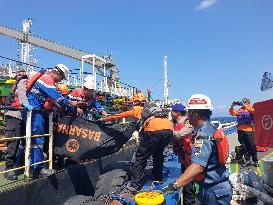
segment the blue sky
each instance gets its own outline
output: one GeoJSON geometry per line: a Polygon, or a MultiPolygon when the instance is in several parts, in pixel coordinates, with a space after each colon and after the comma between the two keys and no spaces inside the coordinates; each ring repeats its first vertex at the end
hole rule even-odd
{"type": "MultiPolygon", "coordinates": [[[[168,55],[170,89],[170,98],[178,98],[185,101],[194,93],[201,93],[210,96],[215,107],[214,116],[223,116],[228,115],[227,111],[230,104],[233,100],[239,100],[243,97],[248,97],[254,102],[259,101],[273,97],[273,90],[263,92],[259,90],[262,76],[265,71],[272,72],[273,66],[273,0],[267,0],[167,0],[140,0],[136,1],[122,0],[112,0],[68,1],[60,0],[56,1],[14,0],[0,0],[0,24],[22,30],[21,21],[27,18],[33,18],[32,34],[100,55],[104,55],[106,51],[112,51],[119,68],[122,81],[145,90],[151,87],[154,98],[163,98],[163,56],[168,55]]],[[[35,52],[35,57],[39,59],[39,66],[51,66],[58,63],[64,63],[73,68],[80,67],[80,63],[62,56],[47,52],[38,48],[35,52]]],[[[0,55],[15,58],[17,49],[16,42],[0,35],[0,55]]]]}

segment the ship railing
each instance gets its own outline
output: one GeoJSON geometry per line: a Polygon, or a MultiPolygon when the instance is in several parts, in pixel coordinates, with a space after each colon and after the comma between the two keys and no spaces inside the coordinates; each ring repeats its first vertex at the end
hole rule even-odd
{"type": "Polygon", "coordinates": [[[25,154],[24,158],[25,157],[24,161],[25,165],[4,171],[1,171],[0,174],[4,174],[10,172],[24,169],[24,173],[25,177],[30,177],[30,168],[37,165],[41,164],[45,164],[48,163],[48,167],[49,169],[53,169],[53,112],[46,111],[41,109],[33,109],[33,111],[29,111],[25,108],[18,107],[18,108],[13,107],[9,106],[0,106],[0,110],[26,111],[27,112],[26,125],[26,136],[18,137],[8,137],[0,138],[0,142],[4,142],[14,140],[18,140],[25,139],[25,150],[24,148],[25,154]],[[31,149],[31,139],[33,138],[37,138],[40,137],[47,137],[49,138],[48,159],[43,161],[31,164],[30,165],[31,149]],[[36,135],[31,135],[31,127],[32,123],[31,121],[33,112],[44,112],[48,113],[49,127],[49,132],[48,134],[36,135]]]}
{"type": "Polygon", "coordinates": [[[227,123],[222,123],[223,130],[224,129],[228,129],[232,127],[236,126],[239,124],[235,121],[227,123]]]}

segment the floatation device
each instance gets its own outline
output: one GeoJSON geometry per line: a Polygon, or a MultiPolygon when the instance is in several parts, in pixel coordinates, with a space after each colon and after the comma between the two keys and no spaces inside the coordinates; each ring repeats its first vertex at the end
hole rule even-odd
{"type": "Polygon", "coordinates": [[[135,195],[135,201],[136,205],[164,205],[165,203],[164,195],[158,192],[142,192],[135,195]]]}

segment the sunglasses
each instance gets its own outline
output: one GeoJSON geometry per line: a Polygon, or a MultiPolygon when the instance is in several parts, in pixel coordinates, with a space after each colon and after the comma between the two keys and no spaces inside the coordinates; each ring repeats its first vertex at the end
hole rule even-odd
{"type": "Polygon", "coordinates": [[[188,110],[187,114],[188,112],[188,118],[192,118],[192,117],[195,112],[194,110],[188,110]]]}

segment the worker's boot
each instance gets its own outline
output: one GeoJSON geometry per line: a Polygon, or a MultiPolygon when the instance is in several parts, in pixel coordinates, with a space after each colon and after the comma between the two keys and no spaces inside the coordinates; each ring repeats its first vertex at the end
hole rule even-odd
{"type": "Polygon", "coordinates": [[[254,162],[254,167],[259,167],[259,163],[258,162],[254,162]]]}
{"type": "Polygon", "coordinates": [[[10,181],[14,180],[18,180],[18,178],[15,172],[13,171],[10,172],[6,173],[5,172],[4,177],[8,180],[12,180],[10,181]]]}
{"type": "Polygon", "coordinates": [[[244,164],[241,166],[246,167],[251,165],[251,161],[250,160],[246,160],[244,164]]]}
{"type": "Polygon", "coordinates": [[[36,179],[50,176],[51,175],[55,174],[55,170],[51,169],[41,168],[43,169],[35,169],[33,172],[33,177],[31,178],[36,179]]]}
{"type": "Polygon", "coordinates": [[[39,174],[39,178],[47,177],[56,173],[55,170],[51,169],[48,169],[45,168],[41,169],[41,170],[39,174]]]}

